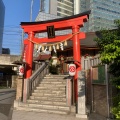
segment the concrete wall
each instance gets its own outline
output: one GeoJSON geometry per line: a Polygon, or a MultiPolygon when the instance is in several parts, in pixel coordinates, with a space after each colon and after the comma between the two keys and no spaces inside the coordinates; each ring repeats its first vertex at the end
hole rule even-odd
{"type": "Polygon", "coordinates": [[[15,61],[19,61],[20,60],[20,56],[14,55],[7,55],[1,54],[0,57],[0,65],[14,65],[12,63],[15,61]]]}

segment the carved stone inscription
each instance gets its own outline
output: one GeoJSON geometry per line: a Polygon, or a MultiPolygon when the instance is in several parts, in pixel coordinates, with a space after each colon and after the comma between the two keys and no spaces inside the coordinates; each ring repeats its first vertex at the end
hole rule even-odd
{"type": "Polygon", "coordinates": [[[78,107],[77,111],[78,109],[78,114],[85,115],[86,113],[85,99],[85,72],[83,71],[79,71],[78,74],[78,107]]]}

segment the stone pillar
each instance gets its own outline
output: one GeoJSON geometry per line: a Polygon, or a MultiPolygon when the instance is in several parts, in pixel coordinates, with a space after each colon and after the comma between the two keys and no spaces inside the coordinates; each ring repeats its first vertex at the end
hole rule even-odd
{"type": "Polygon", "coordinates": [[[17,82],[16,78],[17,80],[17,75],[12,75],[12,83],[11,87],[16,89],[17,87],[17,82]]]}
{"type": "Polygon", "coordinates": [[[71,79],[66,79],[66,93],[67,105],[70,106],[71,106],[72,96],[72,92],[71,83],[71,79]]]}
{"type": "Polygon", "coordinates": [[[18,77],[17,79],[17,83],[16,96],[16,100],[22,100],[23,88],[23,78],[22,77],[18,77]]]}
{"type": "Polygon", "coordinates": [[[78,98],[77,111],[76,117],[81,118],[86,118],[87,120],[86,110],[86,106],[85,93],[85,71],[79,71],[78,74],[78,98]]]}

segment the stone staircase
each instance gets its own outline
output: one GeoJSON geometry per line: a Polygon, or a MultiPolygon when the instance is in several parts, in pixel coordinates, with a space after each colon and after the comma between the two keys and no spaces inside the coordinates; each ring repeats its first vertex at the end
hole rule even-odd
{"type": "Polygon", "coordinates": [[[74,109],[72,108],[71,107],[67,105],[66,92],[66,79],[63,79],[67,76],[65,75],[46,75],[39,85],[38,86],[34,91],[30,97],[28,101],[27,99],[27,103],[20,103],[18,108],[17,106],[17,110],[24,110],[29,111],[44,112],[50,113],[65,114],[69,114],[71,113],[71,109],[74,109]]]}

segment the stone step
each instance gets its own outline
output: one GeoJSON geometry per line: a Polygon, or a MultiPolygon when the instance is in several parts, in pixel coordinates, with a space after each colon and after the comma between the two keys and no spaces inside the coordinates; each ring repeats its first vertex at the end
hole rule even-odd
{"type": "Polygon", "coordinates": [[[44,87],[51,87],[49,88],[54,87],[65,87],[67,85],[63,84],[39,84],[40,87],[46,86],[44,87]]]}
{"type": "Polygon", "coordinates": [[[36,90],[59,90],[63,91],[64,90],[65,92],[66,87],[65,86],[61,87],[45,87],[39,86],[41,87],[36,87],[36,90]]]}
{"type": "Polygon", "coordinates": [[[66,84],[66,81],[57,81],[53,80],[55,81],[48,80],[44,80],[39,84],[66,84]]]}
{"type": "Polygon", "coordinates": [[[54,78],[56,79],[50,78],[44,78],[43,81],[66,81],[66,79],[60,78],[54,78]]]}
{"type": "Polygon", "coordinates": [[[43,96],[46,97],[44,96],[48,97],[46,96],[51,97],[66,97],[66,95],[64,94],[55,94],[43,93],[32,93],[32,96],[40,96],[38,97],[42,96],[43,98],[43,96]]]}
{"type": "Polygon", "coordinates": [[[47,113],[60,114],[69,114],[69,111],[58,110],[54,110],[44,109],[33,108],[32,106],[32,108],[28,107],[18,107],[17,110],[28,111],[40,112],[47,113]]]}
{"type": "Polygon", "coordinates": [[[62,76],[64,77],[58,76],[46,76],[43,78],[52,79],[66,79],[68,77],[66,76],[62,76]]]}
{"type": "Polygon", "coordinates": [[[64,106],[52,105],[38,104],[31,104],[33,103],[29,104],[25,103],[24,105],[23,103],[19,105],[22,107],[32,107],[42,109],[40,108],[45,109],[58,110],[62,110],[69,111],[70,109],[70,107],[68,106],[64,106]]]}
{"type": "Polygon", "coordinates": [[[47,101],[43,100],[45,101],[39,100],[29,100],[31,99],[27,100],[28,105],[29,104],[32,103],[36,104],[40,104],[53,105],[59,105],[64,106],[65,105],[66,107],[66,102],[61,101],[63,102],[59,101],[47,101]]]}
{"type": "Polygon", "coordinates": [[[30,100],[31,99],[35,100],[33,99],[41,100],[45,100],[58,101],[62,101],[60,102],[64,101],[65,103],[66,99],[67,98],[54,97],[44,97],[34,96],[30,96],[30,100]]]}
{"type": "Polygon", "coordinates": [[[62,77],[66,77],[70,75],[54,75],[50,74],[52,75],[46,75],[48,78],[48,76],[52,77],[50,76],[55,77],[59,77],[57,76],[62,77]]]}
{"type": "Polygon", "coordinates": [[[33,93],[45,93],[58,94],[65,94],[65,91],[63,90],[55,90],[57,91],[53,90],[48,90],[50,89],[42,90],[37,89],[33,91],[35,92],[33,93]]]}

